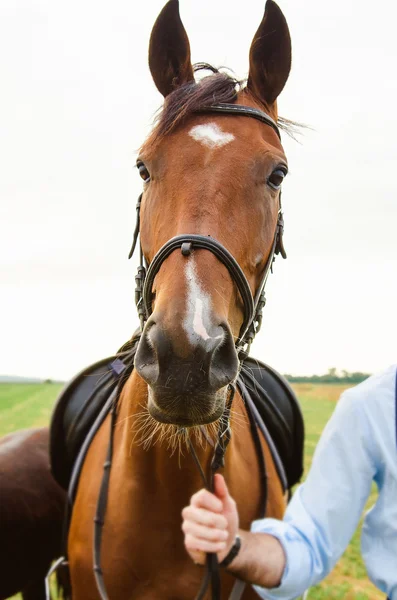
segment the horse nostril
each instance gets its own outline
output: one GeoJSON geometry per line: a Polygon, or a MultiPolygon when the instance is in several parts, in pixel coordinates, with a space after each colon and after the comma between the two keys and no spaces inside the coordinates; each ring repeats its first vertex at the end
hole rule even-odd
{"type": "Polygon", "coordinates": [[[148,384],[153,385],[157,380],[159,376],[159,366],[154,346],[150,339],[150,330],[155,326],[155,322],[149,320],[145,328],[138,346],[134,364],[136,369],[139,374],[148,384]]]}
{"type": "Polygon", "coordinates": [[[222,326],[224,331],[224,335],[215,348],[211,358],[209,373],[210,386],[214,389],[220,389],[226,386],[236,378],[238,371],[238,359],[234,343],[232,334],[228,326],[222,326]]]}

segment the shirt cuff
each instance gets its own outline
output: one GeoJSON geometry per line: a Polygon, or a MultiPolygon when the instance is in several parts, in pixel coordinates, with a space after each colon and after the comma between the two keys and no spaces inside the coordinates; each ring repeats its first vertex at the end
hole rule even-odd
{"type": "Polygon", "coordinates": [[[255,533],[264,533],[270,535],[278,539],[282,546],[286,557],[286,563],[281,582],[279,586],[271,589],[267,589],[257,586],[253,586],[258,595],[267,600],[292,600],[301,596],[306,591],[306,578],[302,582],[302,575],[308,572],[307,555],[301,538],[295,528],[289,524],[276,519],[267,518],[252,522],[251,531],[255,533]]]}

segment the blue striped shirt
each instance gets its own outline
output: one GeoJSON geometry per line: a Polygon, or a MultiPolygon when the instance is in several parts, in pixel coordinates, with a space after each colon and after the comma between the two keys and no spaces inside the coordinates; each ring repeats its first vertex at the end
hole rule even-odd
{"type": "Polygon", "coordinates": [[[362,554],[370,577],[374,584],[392,600],[397,600],[397,468],[396,365],[343,393],[319,441],[307,479],[296,491],[288,507],[283,521],[265,519],[254,521],[251,531],[271,534],[280,540],[286,554],[286,567],[279,587],[269,590],[254,586],[260,597],[269,600],[290,600],[299,596],[307,589],[321,580],[330,572],[346,548],[358,524],[371,490],[372,481],[376,483],[379,493],[375,504],[365,516],[361,541],[362,554]]]}

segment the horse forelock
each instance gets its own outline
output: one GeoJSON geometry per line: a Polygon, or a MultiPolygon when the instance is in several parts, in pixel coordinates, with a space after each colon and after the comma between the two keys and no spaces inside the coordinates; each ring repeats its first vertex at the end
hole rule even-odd
{"type": "MultiPolygon", "coordinates": [[[[245,87],[245,80],[240,80],[225,71],[221,71],[206,63],[197,63],[194,67],[195,72],[203,70],[211,70],[211,75],[206,76],[199,80],[187,83],[177,88],[170,94],[166,98],[163,105],[156,115],[154,128],[141,147],[139,152],[145,155],[150,155],[167,135],[171,133],[184,123],[189,116],[200,111],[205,107],[220,103],[236,103],[239,93],[244,90],[244,95],[251,96],[257,106],[270,113],[270,109],[245,87]]],[[[279,128],[294,138],[305,126],[294,121],[273,114],[272,116],[277,122],[279,128]]]]}
{"type": "Polygon", "coordinates": [[[150,154],[165,137],[174,131],[185,121],[187,117],[199,111],[204,107],[216,103],[235,103],[243,82],[225,72],[221,72],[209,65],[201,63],[195,66],[196,71],[204,69],[209,69],[213,73],[198,81],[190,82],[179,87],[166,97],[165,101],[156,118],[155,127],[141,148],[143,154],[150,154]]]}

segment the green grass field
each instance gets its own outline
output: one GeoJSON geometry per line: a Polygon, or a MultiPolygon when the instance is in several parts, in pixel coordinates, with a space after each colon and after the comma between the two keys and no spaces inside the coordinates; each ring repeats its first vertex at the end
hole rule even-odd
{"type": "MultiPolygon", "coordinates": [[[[0,384],[0,435],[4,435],[18,429],[48,424],[53,404],[62,386],[55,384],[0,384]]],[[[384,600],[384,596],[369,582],[360,554],[360,526],[344,555],[335,568],[325,581],[311,590],[309,594],[309,600],[384,600]]],[[[320,435],[333,410],[335,403],[345,387],[338,385],[324,385],[296,384],[294,387],[299,397],[305,418],[306,426],[305,471],[309,469],[313,453],[320,435]]],[[[374,489],[368,502],[367,508],[374,503],[376,496],[376,490],[374,489]]]]}

